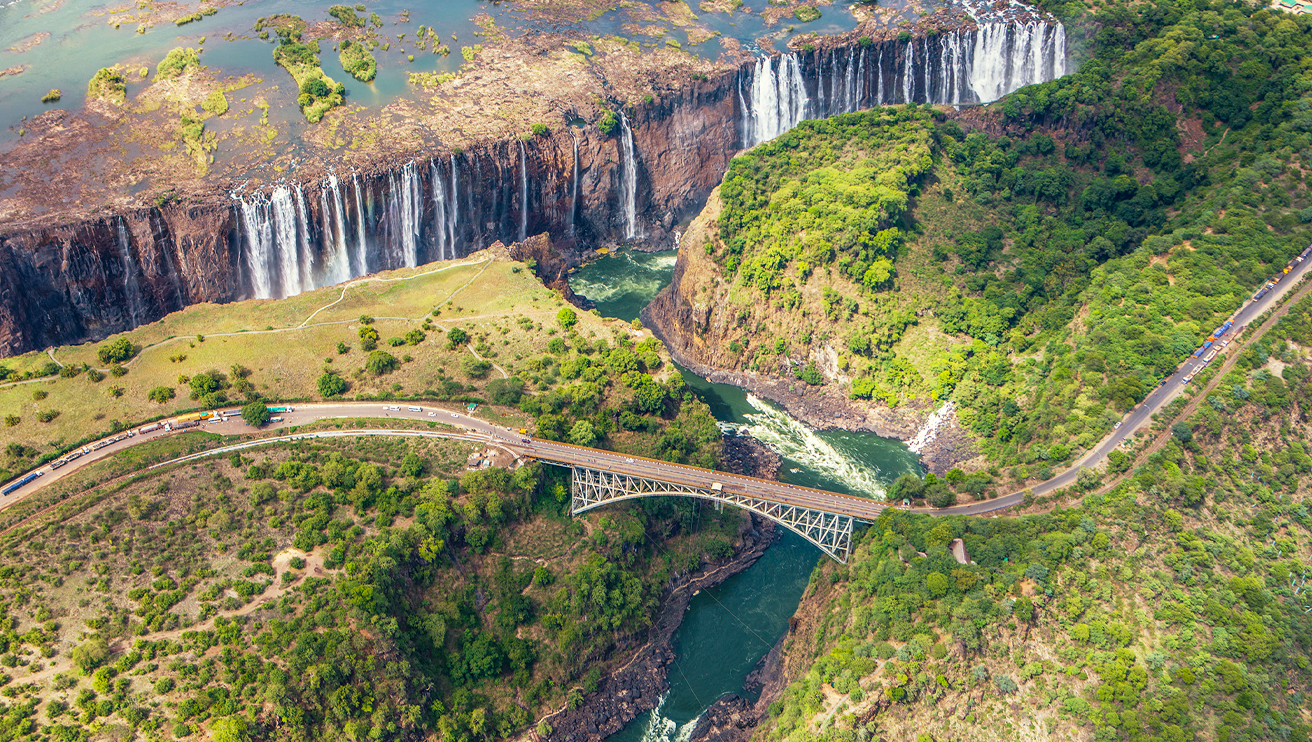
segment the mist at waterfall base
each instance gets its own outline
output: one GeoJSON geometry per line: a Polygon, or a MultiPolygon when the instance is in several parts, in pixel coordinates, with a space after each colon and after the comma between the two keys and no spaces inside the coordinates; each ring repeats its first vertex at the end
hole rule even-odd
{"type": "MultiPolygon", "coordinates": [[[[736,693],[755,700],[741,688],[747,676],[785,630],[798,605],[820,551],[792,532],[782,528],[782,538],[747,570],[694,597],[674,638],[675,663],[670,666],[668,680],[670,687],[655,710],[641,715],[610,739],[615,742],[685,742],[699,716],[724,693],[736,693]]],[[[906,472],[920,473],[918,460],[902,443],[871,434],[836,431],[811,432],[778,407],[732,385],[712,383],[675,364],[686,382],[703,400],[724,429],[754,437],[779,452],[783,460],[780,481],[875,498],[897,477],[906,472]]],[[[572,291],[594,302],[601,314],[632,321],[671,279],[676,250],[655,253],[623,252],[607,255],[582,267],[569,278],[572,291]]]]}

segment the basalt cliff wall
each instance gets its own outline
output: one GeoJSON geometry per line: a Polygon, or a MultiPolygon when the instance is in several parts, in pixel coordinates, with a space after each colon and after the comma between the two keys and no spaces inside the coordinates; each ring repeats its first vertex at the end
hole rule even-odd
{"type": "Polygon", "coordinates": [[[7,356],[53,345],[99,340],[195,303],[283,297],[377,271],[461,257],[499,241],[509,243],[546,232],[568,263],[578,264],[586,251],[611,243],[670,246],[674,228],[699,211],[736,152],[794,127],[803,120],[851,112],[872,106],[916,102],[952,105],[991,100],[1022,85],[1065,73],[1065,34],[1059,23],[1032,13],[987,22],[949,15],[921,24],[916,34],[879,33],[822,39],[779,55],[725,61],[719,74],[697,76],[655,99],[627,107],[614,100],[614,127],[563,125],[537,136],[485,142],[457,151],[438,145],[364,169],[331,173],[311,181],[288,179],[258,192],[231,185],[175,202],[0,227],[0,355],[7,356]]]}

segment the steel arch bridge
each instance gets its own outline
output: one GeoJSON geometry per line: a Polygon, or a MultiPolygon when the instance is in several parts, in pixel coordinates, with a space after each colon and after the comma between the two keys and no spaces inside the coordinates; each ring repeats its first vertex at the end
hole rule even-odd
{"type": "Polygon", "coordinates": [[[816,546],[836,561],[846,564],[851,551],[853,527],[856,519],[851,516],[734,493],[665,482],[658,480],[619,474],[584,466],[571,465],[571,514],[575,515],[610,503],[647,497],[664,496],[690,497],[728,504],[756,513],[789,529],[816,546]]]}

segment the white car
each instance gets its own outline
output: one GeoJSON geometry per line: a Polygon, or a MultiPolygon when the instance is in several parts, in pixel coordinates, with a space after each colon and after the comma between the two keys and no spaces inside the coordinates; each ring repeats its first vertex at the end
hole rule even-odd
{"type": "Polygon", "coordinates": [[[435,417],[437,413],[430,411],[427,416],[430,417],[435,417]]]}
{"type": "Polygon", "coordinates": [[[451,413],[451,417],[454,418],[460,418],[460,415],[456,413],[451,413]]]}
{"type": "Polygon", "coordinates": [[[1122,426],[1122,422],[1117,421],[1114,425],[1114,430],[1118,429],[1122,426]]]}

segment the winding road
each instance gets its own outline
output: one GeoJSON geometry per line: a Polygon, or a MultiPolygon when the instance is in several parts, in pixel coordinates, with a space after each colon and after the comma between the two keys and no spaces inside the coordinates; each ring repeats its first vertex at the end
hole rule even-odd
{"type": "MultiPolygon", "coordinates": [[[[400,403],[325,402],[289,406],[290,411],[277,413],[278,421],[260,430],[247,425],[238,417],[205,421],[200,430],[229,435],[248,435],[291,429],[330,419],[387,419],[434,423],[430,429],[394,428],[294,432],[254,439],[178,458],[149,467],[155,469],[209,456],[287,441],[371,435],[459,439],[502,448],[518,458],[571,466],[575,465],[707,490],[717,484],[725,492],[849,516],[864,521],[873,521],[888,505],[884,502],[762,479],[533,438],[489,422],[431,404],[400,403]]],[[[982,515],[1022,504],[1027,494],[1038,497],[1075,484],[1081,470],[1099,465],[1117,447],[1150,422],[1154,415],[1184,391],[1189,378],[1201,371],[1205,361],[1191,357],[1157,387],[1112,432],[1065,471],[1038,485],[993,499],[941,509],[913,508],[916,513],[982,515]]],[[[1267,311],[1298,285],[1312,259],[1296,265],[1275,288],[1260,300],[1247,302],[1233,317],[1234,328],[1223,337],[1229,344],[1214,362],[1223,364],[1222,375],[1233,365],[1238,353],[1276,324],[1281,313],[1273,315],[1245,341],[1238,341],[1238,331],[1267,311]]],[[[145,441],[179,432],[160,429],[119,439],[96,450],[90,443],[82,456],[57,469],[41,466],[42,476],[0,500],[0,510],[9,507],[97,461],[145,441]]],[[[1312,283],[1293,298],[1297,299],[1312,292],[1312,283]]],[[[1187,412],[1206,394],[1200,394],[1187,412]]]]}

